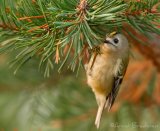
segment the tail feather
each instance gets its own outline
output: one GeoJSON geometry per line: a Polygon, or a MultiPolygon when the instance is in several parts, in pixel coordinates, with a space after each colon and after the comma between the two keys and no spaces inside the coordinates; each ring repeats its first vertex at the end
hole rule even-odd
{"type": "Polygon", "coordinates": [[[99,105],[96,117],[95,122],[95,126],[96,124],[97,130],[99,128],[102,115],[104,109],[107,101],[105,101],[99,105]]]}

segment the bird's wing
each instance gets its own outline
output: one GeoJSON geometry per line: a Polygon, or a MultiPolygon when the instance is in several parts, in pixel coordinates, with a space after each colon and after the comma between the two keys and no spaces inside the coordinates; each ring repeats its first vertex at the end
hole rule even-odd
{"type": "Polygon", "coordinates": [[[115,68],[115,73],[113,82],[113,86],[111,91],[109,95],[108,95],[106,99],[108,100],[107,106],[108,110],[108,112],[111,108],[114,102],[120,88],[120,86],[123,80],[123,78],[125,74],[128,64],[128,58],[127,58],[124,60],[120,59],[118,60],[116,65],[115,68]]]}

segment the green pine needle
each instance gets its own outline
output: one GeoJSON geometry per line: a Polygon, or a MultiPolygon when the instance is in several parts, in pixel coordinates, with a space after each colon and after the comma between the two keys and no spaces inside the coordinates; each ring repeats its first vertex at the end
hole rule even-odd
{"type": "Polygon", "coordinates": [[[73,71],[77,70],[83,65],[82,60],[85,58],[79,58],[86,43],[90,49],[91,48],[98,44],[103,40],[106,33],[115,30],[115,28],[120,31],[123,30],[124,23],[131,25],[134,29],[143,34],[146,35],[150,32],[160,34],[160,29],[156,27],[160,24],[160,17],[158,7],[155,12],[155,5],[160,1],[156,0],[143,0],[139,2],[118,0],[53,0],[40,0],[36,1],[26,0],[17,0],[13,1],[9,0],[0,0],[0,53],[4,53],[14,51],[18,52],[11,64],[11,66],[17,66],[16,71],[24,64],[34,57],[37,56],[41,58],[39,68],[44,70],[45,76],[49,76],[55,64],[56,59],[61,59],[58,61],[59,73],[66,63],[73,71]],[[57,47],[57,43],[59,43],[58,50],[60,54],[56,54],[57,47]],[[67,46],[69,47],[66,54],[63,53],[67,46]]]}

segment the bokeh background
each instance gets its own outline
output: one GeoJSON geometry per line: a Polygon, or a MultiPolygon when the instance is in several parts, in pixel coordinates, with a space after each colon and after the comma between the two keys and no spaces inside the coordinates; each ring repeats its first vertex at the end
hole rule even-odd
{"type": "MultiPolygon", "coordinates": [[[[95,131],[97,130],[93,123],[96,115],[97,107],[94,95],[88,86],[87,86],[85,73],[82,68],[77,78],[75,74],[68,70],[64,71],[59,74],[55,68],[52,74],[49,78],[44,78],[42,73],[37,70],[38,60],[36,57],[23,66],[16,75],[13,74],[13,70],[9,68],[8,60],[12,59],[12,54],[0,55],[0,131],[95,131]]],[[[120,92],[113,107],[110,112],[104,111],[101,124],[99,131],[141,131],[160,131],[160,75],[159,71],[160,67],[160,37],[153,34],[149,34],[153,37],[147,42],[151,43],[146,46],[136,41],[129,38],[131,45],[131,58],[125,78],[121,87],[120,92]]],[[[145,39],[140,34],[134,34],[141,39],[145,39]]],[[[134,31],[131,28],[130,31],[134,31]]]]}

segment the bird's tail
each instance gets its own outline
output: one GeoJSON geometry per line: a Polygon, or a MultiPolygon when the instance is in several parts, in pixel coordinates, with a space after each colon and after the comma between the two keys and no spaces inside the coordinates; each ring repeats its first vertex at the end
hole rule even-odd
{"type": "Polygon", "coordinates": [[[99,105],[96,117],[95,124],[98,130],[100,123],[102,114],[106,104],[107,100],[104,101],[99,104],[99,105]]]}

